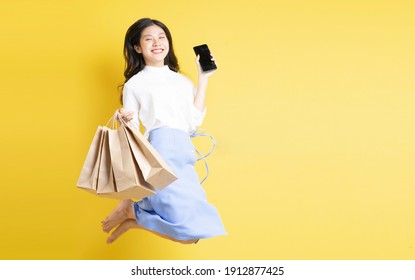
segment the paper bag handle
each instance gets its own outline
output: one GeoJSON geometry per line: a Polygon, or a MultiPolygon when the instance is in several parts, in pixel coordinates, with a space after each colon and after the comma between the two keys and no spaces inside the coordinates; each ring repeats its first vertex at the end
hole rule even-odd
{"type": "Polygon", "coordinates": [[[109,119],[106,125],[106,126],[111,128],[112,129],[118,129],[118,125],[116,121],[117,119],[120,123],[120,120],[123,118],[120,118],[120,114],[118,110],[116,110],[112,117],[109,119]],[[111,124],[111,126],[108,125],[111,124]]]}
{"type": "Polygon", "coordinates": [[[191,135],[192,138],[196,137],[200,137],[200,136],[204,137],[208,137],[210,138],[212,142],[212,146],[209,152],[204,155],[202,155],[195,147],[195,151],[199,156],[199,158],[197,158],[197,161],[202,160],[204,161],[206,171],[206,175],[203,180],[201,180],[200,184],[204,184],[202,183],[208,178],[209,174],[209,168],[207,163],[206,158],[211,155],[211,154],[214,150],[216,147],[216,140],[211,135],[206,133],[202,130],[195,130],[191,135]]]}

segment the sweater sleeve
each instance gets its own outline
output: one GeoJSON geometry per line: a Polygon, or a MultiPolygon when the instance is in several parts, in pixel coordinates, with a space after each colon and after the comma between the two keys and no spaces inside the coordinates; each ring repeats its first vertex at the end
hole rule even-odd
{"type": "Polygon", "coordinates": [[[194,106],[193,107],[193,122],[196,128],[202,125],[204,118],[206,114],[206,108],[205,106],[205,110],[202,112],[194,106]]]}
{"type": "MultiPolygon", "coordinates": [[[[205,105],[205,108],[203,112],[202,112],[193,105],[192,107],[192,111],[193,123],[194,124],[196,128],[202,125],[207,110],[205,105]]],[[[196,93],[196,89],[193,85],[193,95],[195,98],[196,93]]]]}
{"type": "Polygon", "coordinates": [[[133,90],[126,84],[125,83],[123,90],[123,106],[125,111],[129,112],[133,112],[133,118],[130,122],[134,128],[136,128],[138,131],[140,127],[138,114],[139,114],[140,107],[140,103],[139,102],[134,94],[133,90]]]}

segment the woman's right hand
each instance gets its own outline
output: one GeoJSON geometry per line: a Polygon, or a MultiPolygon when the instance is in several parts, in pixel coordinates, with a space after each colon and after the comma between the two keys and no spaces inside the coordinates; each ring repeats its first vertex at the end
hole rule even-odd
{"type": "Polygon", "coordinates": [[[126,122],[128,122],[133,119],[133,114],[135,113],[131,112],[128,112],[126,111],[122,108],[121,107],[118,111],[120,117],[126,122]]]}

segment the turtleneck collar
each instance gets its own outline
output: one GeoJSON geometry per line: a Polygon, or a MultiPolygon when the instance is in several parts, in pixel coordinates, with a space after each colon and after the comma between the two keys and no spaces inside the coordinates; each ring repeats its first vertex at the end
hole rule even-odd
{"type": "Polygon", "coordinates": [[[150,66],[146,65],[143,70],[147,72],[152,72],[156,73],[167,72],[171,70],[169,68],[168,65],[158,66],[160,67],[156,66],[150,66]]]}

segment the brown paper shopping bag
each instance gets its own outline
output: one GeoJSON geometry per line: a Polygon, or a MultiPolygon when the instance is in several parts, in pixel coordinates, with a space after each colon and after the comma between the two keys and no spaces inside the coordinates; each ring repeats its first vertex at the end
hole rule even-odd
{"type": "MultiPolygon", "coordinates": [[[[140,199],[151,195],[155,193],[155,187],[162,188],[173,182],[177,178],[157,152],[143,136],[121,120],[121,124],[118,129],[111,129],[106,126],[98,128],[89,150],[76,187],[78,187],[103,197],[121,199],[140,199]]],[[[112,128],[114,128],[114,120],[119,117],[117,113],[112,118],[113,121],[112,128]]]]}
{"type": "Polygon", "coordinates": [[[110,194],[115,192],[115,187],[109,151],[108,134],[108,127],[98,127],[98,128],[91,145],[80,176],[78,180],[77,187],[82,188],[94,194],[110,194]]]}
{"type": "Polygon", "coordinates": [[[103,137],[103,127],[99,126],[95,134],[92,142],[90,146],[89,150],[76,186],[83,189],[91,192],[96,193],[98,177],[100,159],[102,147],[103,137]]]}
{"type": "Polygon", "coordinates": [[[107,127],[99,126],[89,149],[89,151],[76,186],[101,197],[120,199],[141,199],[155,193],[154,187],[145,181],[139,168],[133,157],[127,138],[123,129],[114,130],[107,127]]]}
{"type": "MultiPolygon", "coordinates": [[[[114,193],[106,193],[105,196],[121,199],[126,199],[131,198],[140,199],[151,195],[155,193],[154,187],[144,180],[142,173],[134,157],[124,131],[121,127],[116,130],[108,130],[108,139],[110,158],[115,189],[114,193]]],[[[99,194],[103,194],[100,191],[99,194]]]]}
{"type": "Polygon", "coordinates": [[[103,127],[103,136],[99,167],[98,174],[97,186],[96,191],[97,194],[108,194],[116,192],[115,182],[112,168],[110,155],[108,135],[110,130],[106,127],[103,127]]]}
{"type": "Polygon", "coordinates": [[[155,149],[141,133],[135,129],[131,127],[130,123],[125,123],[121,118],[121,127],[125,132],[133,154],[142,173],[145,180],[153,186],[159,189],[163,188],[175,181],[177,178],[171,169],[160,155],[155,149]]]}

